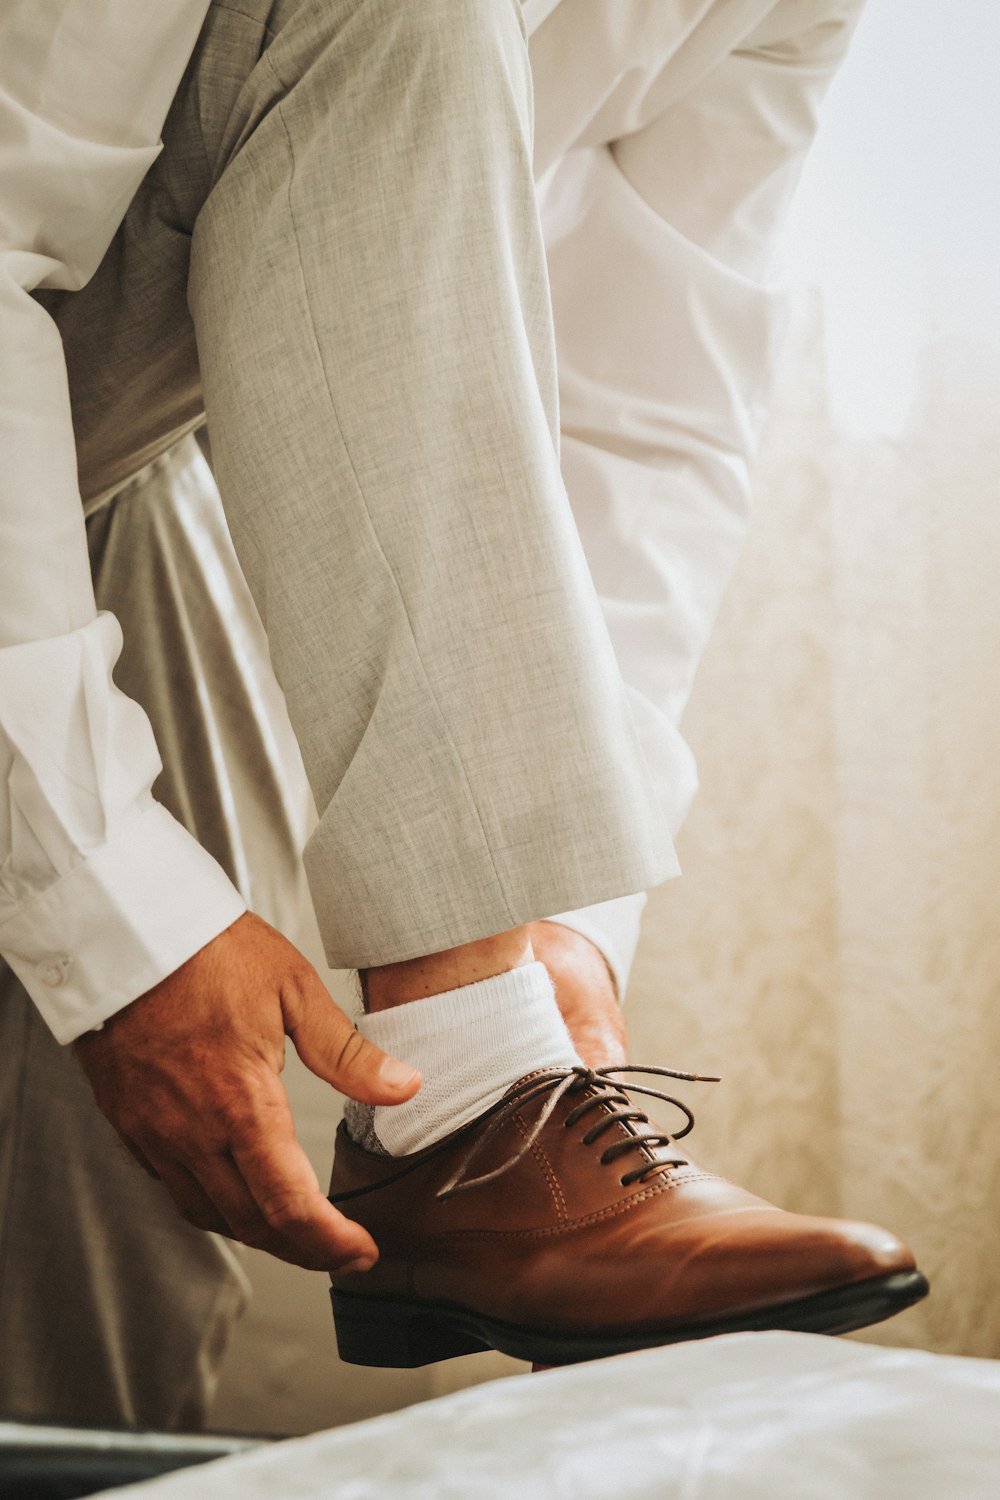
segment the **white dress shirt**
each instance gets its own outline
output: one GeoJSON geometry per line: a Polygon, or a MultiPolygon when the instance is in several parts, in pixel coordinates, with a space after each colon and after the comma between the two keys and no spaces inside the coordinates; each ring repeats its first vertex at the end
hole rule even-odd
{"type": "Polygon", "coordinates": [[[113,616],[95,611],[62,346],[55,325],[30,294],[37,288],[79,289],[93,275],[142,179],[159,152],[161,127],[208,9],[208,0],[3,0],[0,27],[0,952],[28,990],[57,1038],[64,1043],[94,1027],[166,976],[237,918],[246,905],[221,868],[150,794],[161,763],[146,714],[111,681],[122,635],[113,616]]]}

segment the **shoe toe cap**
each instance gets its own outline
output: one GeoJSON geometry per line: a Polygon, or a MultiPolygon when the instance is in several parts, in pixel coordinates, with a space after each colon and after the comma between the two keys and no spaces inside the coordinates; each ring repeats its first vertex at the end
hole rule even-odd
{"type": "Polygon", "coordinates": [[[857,1283],[915,1270],[914,1256],[905,1243],[889,1231],[868,1222],[801,1216],[778,1211],[767,1220],[762,1214],[755,1225],[744,1224],[742,1233],[737,1231],[731,1249],[734,1264],[743,1264],[745,1292],[766,1301],[790,1301],[857,1283]],[[751,1240],[756,1240],[756,1254],[748,1255],[747,1232],[751,1240]]]}

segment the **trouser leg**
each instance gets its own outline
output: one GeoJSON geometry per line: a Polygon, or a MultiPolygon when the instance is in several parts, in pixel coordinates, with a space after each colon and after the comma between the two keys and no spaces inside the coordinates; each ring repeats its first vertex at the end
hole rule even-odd
{"type": "MultiPolygon", "coordinates": [[[[556,909],[654,884],[676,869],[558,470],[551,316],[530,166],[530,81],[518,6],[507,0],[467,7],[385,0],[260,6],[267,28],[216,5],[167,130],[165,152],[137,200],[109,260],[134,284],[176,269],[186,226],[193,231],[188,292],[221,492],[241,562],[261,612],[320,814],[305,860],[329,958],[334,966],[369,966],[451,946],[556,909]]],[[[94,403],[71,355],[74,411],[97,489],[104,451],[122,448],[113,402],[94,403]]],[[[59,321],[84,340],[116,321],[100,274],[59,321]]],[[[127,319],[141,342],[155,292],[125,298],[127,319]]],[[[135,360],[122,324],[110,336],[135,360]]]]}
{"type": "Polygon", "coordinates": [[[72,1055],[56,1043],[11,971],[0,963],[0,1112],[3,1118],[3,1150],[0,1159],[0,1415],[13,1419],[191,1431],[205,1422],[229,1328],[246,1301],[246,1285],[232,1245],[193,1229],[178,1218],[166,1194],[133,1163],[93,1104],[89,1089],[72,1055]]]}
{"type": "MultiPolygon", "coordinates": [[[[750,499],[749,468],[766,401],[783,303],[767,278],[776,237],[815,128],[819,102],[848,45],[861,0],[740,0],[726,5],[696,0],[561,0],[556,7],[527,0],[526,20],[550,12],[533,31],[530,45],[536,95],[536,154],[557,337],[563,476],[650,768],[676,834],[696,789],[695,763],[678,727],[695,672],[746,531],[750,499]]],[[[598,934],[606,924],[625,964],[628,929],[621,907],[589,910],[579,925],[598,934]]]]}
{"type": "MultiPolygon", "coordinates": [[[[88,1085],[69,1050],[58,1046],[8,969],[0,965],[0,1109],[3,1117],[0,1200],[0,1414],[25,1419],[192,1430],[205,1423],[229,1329],[247,1300],[238,1247],[181,1221],[164,1191],[138,1168],[94,1106],[88,1085]]],[[[190,453],[177,452],[91,517],[88,530],[98,603],[119,615],[126,637],[117,680],[150,713],[166,765],[156,792],[205,844],[264,913],[279,921],[297,893],[294,831],[299,818],[280,777],[282,722],[266,679],[258,626],[243,604],[245,586],[225,546],[225,532],[210,480],[190,453]]]]}

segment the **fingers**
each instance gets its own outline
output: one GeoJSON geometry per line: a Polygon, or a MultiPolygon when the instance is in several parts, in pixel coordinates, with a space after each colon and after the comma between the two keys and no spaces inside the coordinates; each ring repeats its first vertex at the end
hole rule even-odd
{"type": "Polygon", "coordinates": [[[219,1211],[194,1175],[186,1168],[174,1162],[164,1160],[159,1163],[157,1174],[182,1217],[196,1228],[208,1232],[213,1232],[237,1239],[241,1237],[219,1211]]]}
{"type": "Polygon", "coordinates": [[[257,1201],[232,1158],[221,1156],[202,1160],[192,1168],[158,1158],[157,1174],[183,1218],[200,1230],[221,1234],[305,1269],[323,1271],[367,1270],[377,1260],[377,1250],[368,1233],[338,1213],[320,1191],[306,1159],[312,1181],[290,1198],[287,1182],[282,1184],[282,1197],[270,1199],[265,1206],[257,1201]]]}
{"type": "Polygon", "coordinates": [[[285,1027],[305,1065],[350,1098],[369,1104],[399,1104],[412,1097],[420,1087],[420,1074],[411,1065],[393,1057],[359,1034],[344,1012],[334,1003],[318,975],[312,970],[289,998],[282,996],[285,1027]]]}
{"type": "Polygon", "coordinates": [[[183,1217],[199,1229],[220,1233],[310,1270],[368,1270],[379,1254],[369,1232],[339,1213],[323,1195],[310,1162],[295,1137],[291,1117],[280,1081],[274,1078],[273,1087],[250,1115],[245,1115],[232,1132],[229,1148],[213,1152],[192,1152],[182,1161],[167,1143],[143,1141],[140,1152],[151,1163],[183,1217]]]}
{"type": "Polygon", "coordinates": [[[362,1038],[327,993],[317,973],[285,937],[247,913],[167,977],[115,1015],[102,1031],[78,1040],[74,1049],[101,1108],[142,1168],[161,1178],[181,1213],[196,1226],[224,1233],[302,1266],[325,1270],[368,1267],[378,1256],[370,1235],[330,1205],[295,1137],[288,1102],[279,1078],[287,1033],[312,1071],[362,1102],[397,1103],[411,1096],[420,1085],[419,1075],[362,1038]]]}
{"type": "MultiPolygon", "coordinates": [[[[291,1131],[281,1139],[269,1132],[232,1147],[232,1159],[259,1219],[265,1223],[269,1239],[294,1246],[297,1263],[321,1270],[370,1269],[379,1254],[370,1233],[340,1213],[322,1193],[309,1160],[291,1131]]],[[[214,1198],[226,1212],[226,1204],[219,1196],[223,1186],[220,1182],[214,1198]]]]}

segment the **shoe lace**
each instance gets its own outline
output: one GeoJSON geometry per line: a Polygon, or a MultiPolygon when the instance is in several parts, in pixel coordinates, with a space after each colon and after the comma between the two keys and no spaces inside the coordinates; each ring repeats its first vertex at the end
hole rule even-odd
{"type": "MultiPolygon", "coordinates": [[[[563,1097],[590,1090],[587,1097],[564,1117],[564,1128],[570,1128],[591,1111],[601,1110],[601,1116],[581,1138],[588,1147],[617,1125],[626,1122],[633,1126],[626,1137],[606,1146],[600,1157],[601,1165],[610,1165],[625,1155],[645,1148],[669,1146],[684,1137],[694,1128],[695,1116],[684,1102],[656,1088],[632,1082],[621,1084],[619,1075],[640,1073],[691,1082],[719,1082],[719,1077],[657,1067],[628,1065],[595,1069],[578,1066],[531,1075],[519,1083],[474,1124],[490,1123],[476,1137],[450,1178],[438,1190],[436,1196],[443,1200],[498,1178],[518,1163],[532,1148],[563,1097]],[[475,1176],[467,1175],[471,1166],[511,1115],[548,1092],[548,1097],[518,1149],[497,1167],[475,1176]],[[683,1128],[668,1133],[657,1127],[642,1132],[636,1126],[653,1126],[646,1112],[635,1107],[629,1093],[639,1093],[676,1107],[684,1117],[683,1128]]],[[[676,1166],[686,1165],[686,1157],[681,1156],[649,1160],[625,1173],[620,1180],[623,1186],[645,1181],[676,1166]]]]}
{"type": "MultiPolygon", "coordinates": [[[[516,1165],[532,1148],[563,1097],[589,1091],[588,1096],[567,1113],[563,1126],[570,1128],[591,1111],[601,1110],[601,1115],[581,1138],[589,1146],[617,1124],[628,1124],[631,1128],[626,1136],[605,1147],[600,1159],[605,1166],[636,1150],[644,1155],[643,1163],[624,1174],[620,1180],[625,1187],[687,1163],[683,1155],[650,1161],[643,1149],[668,1146],[688,1135],[695,1123],[693,1112],[680,1099],[647,1085],[620,1082],[620,1075],[640,1073],[690,1082],[719,1082],[719,1077],[651,1066],[626,1065],[594,1069],[578,1064],[572,1067],[535,1073],[520,1081],[489,1109],[460,1130],[420,1154],[419,1158],[379,1181],[378,1188],[391,1185],[453,1145],[464,1134],[475,1137],[453,1173],[435,1194],[442,1200],[497,1179],[516,1165]],[[518,1110],[547,1094],[547,1099],[517,1150],[496,1167],[480,1175],[468,1176],[469,1170],[498,1131],[518,1110]],[[645,1112],[634,1106],[630,1093],[639,1093],[676,1107],[685,1118],[682,1128],[671,1133],[654,1126],[645,1112]],[[650,1125],[648,1132],[635,1128],[650,1125]]],[[[331,1202],[344,1202],[370,1191],[360,1188],[333,1195],[331,1202]]]]}

